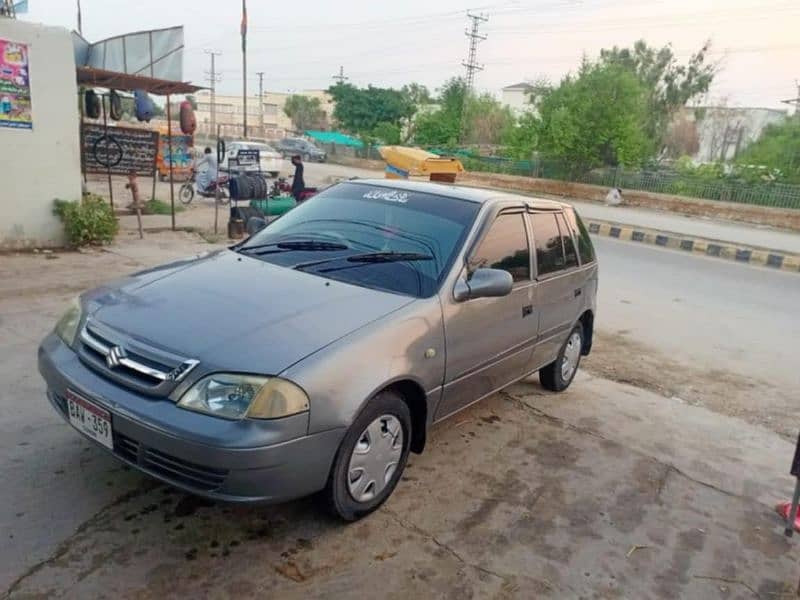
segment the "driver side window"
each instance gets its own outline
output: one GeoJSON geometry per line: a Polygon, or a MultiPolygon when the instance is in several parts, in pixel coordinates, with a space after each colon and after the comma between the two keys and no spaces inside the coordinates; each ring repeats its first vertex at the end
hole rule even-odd
{"type": "Polygon", "coordinates": [[[527,236],[522,213],[501,213],[496,219],[487,233],[469,260],[469,267],[470,273],[478,268],[491,268],[505,270],[511,274],[514,282],[530,281],[530,255],[527,236]]]}

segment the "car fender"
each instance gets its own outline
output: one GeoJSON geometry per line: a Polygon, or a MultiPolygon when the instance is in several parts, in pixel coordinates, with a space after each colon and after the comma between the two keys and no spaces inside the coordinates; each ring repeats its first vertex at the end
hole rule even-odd
{"type": "Polygon", "coordinates": [[[445,342],[441,308],[438,297],[417,300],[349,334],[285,370],[280,376],[299,384],[309,396],[310,406],[309,434],[335,428],[349,426],[365,405],[377,392],[400,381],[412,381],[425,392],[428,416],[434,414],[440,398],[445,366],[445,342]]]}

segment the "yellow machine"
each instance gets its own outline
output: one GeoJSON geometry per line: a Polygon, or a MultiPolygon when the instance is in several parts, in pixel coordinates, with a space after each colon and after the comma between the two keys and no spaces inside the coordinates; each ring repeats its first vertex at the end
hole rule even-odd
{"type": "Polygon", "coordinates": [[[454,182],[457,174],[463,172],[464,168],[460,161],[454,158],[441,157],[417,148],[398,146],[382,146],[378,150],[387,164],[385,172],[386,179],[407,179],[411,176],[416,177],[429,177],[430,181],[454,182]]]}

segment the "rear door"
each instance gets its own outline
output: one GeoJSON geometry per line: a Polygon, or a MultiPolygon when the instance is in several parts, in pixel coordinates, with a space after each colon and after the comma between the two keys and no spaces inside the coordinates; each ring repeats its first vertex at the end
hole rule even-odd
{"type": "Polygon", "coordinates": [[[554,360],[574,324],[580,315],[584,291],[584,278],[581,272],[577,251],[571,230],[568,226],[562,211],[536,211],[529,215],[535,248],[536,276],[537,282],[535,304],[539,317],[538,338],[536,346],[531,358],[530,370],[534,370],[554,360]]]}

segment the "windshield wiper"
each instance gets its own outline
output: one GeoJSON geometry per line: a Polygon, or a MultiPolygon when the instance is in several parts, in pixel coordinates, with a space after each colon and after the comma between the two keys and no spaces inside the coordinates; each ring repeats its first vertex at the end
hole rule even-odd
{"type": "Polygon", "coordinates": [[[331,251],[348,250],[350,246],[340,243],[309,239],[307,240],[283,241],[257,245],[250,247],[243,247],[236,250],[242,252],[257,254],[263,254],[274,253],[297,250],[302,251],[331,251]]]}
{"type": "Polygon", "coordinates": [[[376,252],[347,256],[346,260],[350,262],[365,263],[384,263],[393,262],[416,261],[423,261],[434,260],[433,255],[410,252],[398,252],[389,251],[385,252],[376,252]]]}

